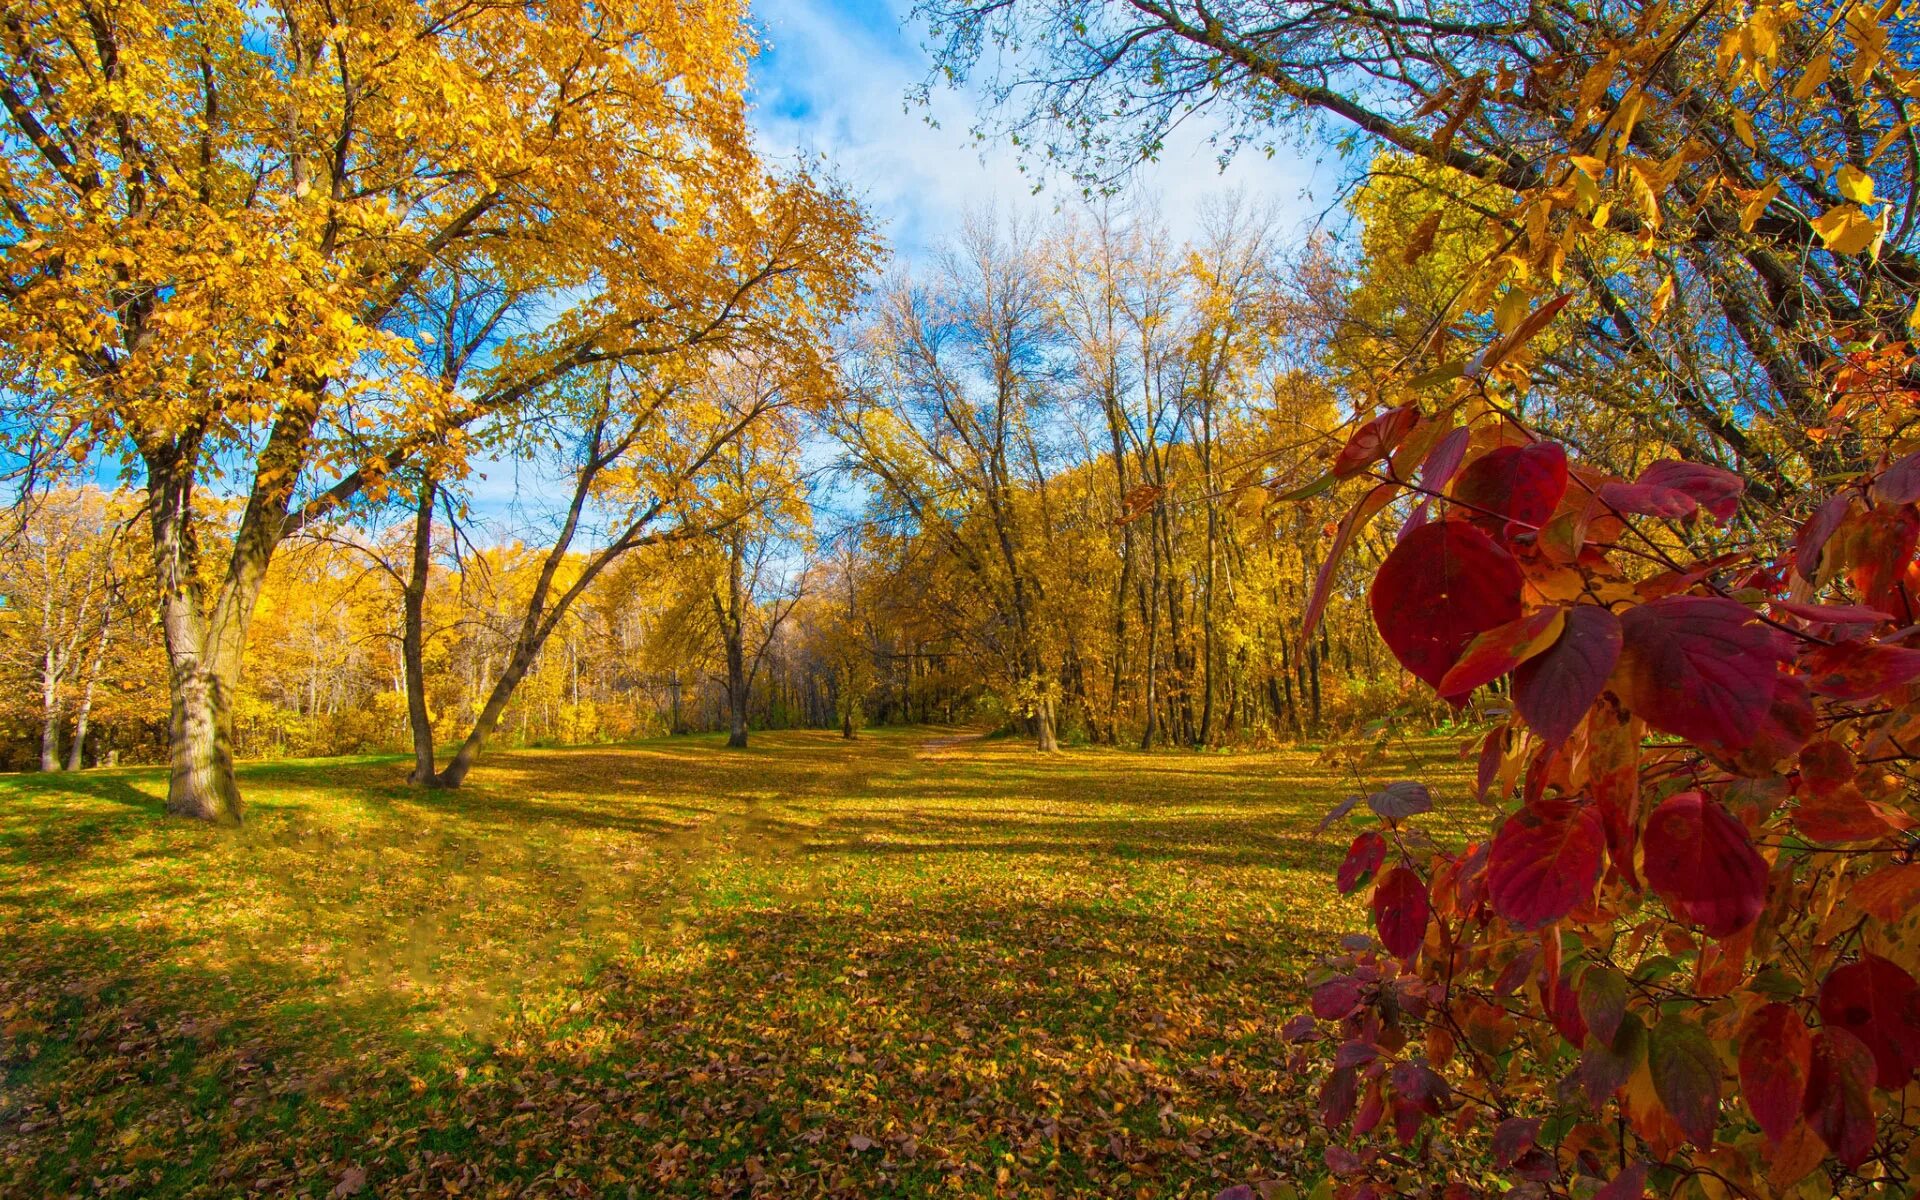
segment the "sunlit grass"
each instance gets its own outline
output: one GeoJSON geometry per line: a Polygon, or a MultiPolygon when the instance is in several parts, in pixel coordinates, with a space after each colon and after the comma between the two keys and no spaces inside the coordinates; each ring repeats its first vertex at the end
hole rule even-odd
{"type": "Polygon", "coordinates": [[[0,1194],[345,1195],[364,1178],[367,1194],[1203,1196],[1240,1179],[1318,1175],[1310,1086],[1277,1037],[1317,952],[1364,919],[1330,884],[1346,835],[1312,836],[1321,813],[1358,784],[1411,776],[1441,783],[1442,821],[1469,812],[1454,742],[1418,742],[1352,779],[1299,754],[1204,755],[1079,750],[1043,760],[1013,741],[953,742],[938,730],[873,733],[852,744],[826,733],[760,734],[744,753],[696,737],[621,748],[492,754],[459,793],[414,792],[390,758],[259,764],[242,769],[250,822],[237,834],[160,818],[161,772],[133,769],[0,782],[0,1194]]]}

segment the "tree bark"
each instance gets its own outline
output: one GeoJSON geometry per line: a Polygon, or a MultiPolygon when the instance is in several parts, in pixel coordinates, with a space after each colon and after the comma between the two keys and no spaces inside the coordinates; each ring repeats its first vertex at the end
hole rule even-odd
{"type": "Polygon", "coordinates": [[[1055,705],[1051,697],[1043,697],[1035,704],[1034,719],[1037,751],[1044,753],[1053,753],[1058,751],[1059,747],[1057,735],[1055,705]]]}
{"type": "Polygon", "coordinates": [[[446,788],[458,788],[470,772],[475,760],[496,728],[515,690],[536,657],[540,644],[546,639],[542,636],[537,638],[525,637],[517,644],[468,734],[446,767],[433,777],[434,785],[446,788]]]}
{"type": "Polygon", "coordinates": [[[55,772],[61,769],[59,739],[58,673],[55,650],[50,645],[42,654],[41,688],[42,696],[42,727],[40,743],[39,769],[44,772],[55,772]]]}
{"type": "Polygon", "coordinates": [[[100,633],[90,657],[75,718],[73,735],[66,768],[70,771],[81,771],[84,767],[84,748],[89,729],[91,708],[101,666],[111,639],[113,614],[110,608],[103,603],[100,633]]]}
{"type": "Polygon", "coordinates": [[[202,611],[200,586],[194,568],[198,553],[190,520],[194,456],[176,446],[163,453],[147,455],[149,507],[161,623],[169,667],[170,709],[169,721],[170,773],[166,812],[221,824],[239,824],[243,805],[234,774],[232,747],[231,679],[238,663],[219,651],[202,611]]]}
{"type": "Polygon", "coordinates": [[[745,649],[745,621],[743,587],[743,561],[745,549],[741,536],[736,532],[728,537],[727,582],[725,596],[715,594],[714,602],[721,629],[727,673],[725,684],[729,721],[729,736],[726,744],[730,748],[745,748],[749,743],[746,711],[748,684],[745,649]]]}
{"type": "Polygon", "coordinates": [[[59,689],[65,670],[64,653],[57,645],[55,611],[57,607],[54,586],[53,553],[50,544],[41,550],[42,575],[46,583],[41,600],[41,633],[43,644],[41,655],[41,683],[42,727],[40,743],[39,766],[44,773],[60,770],[59,735],[59,689]]]}
{"type": "Polygon", "coordinates": [[[422,482],[415,515],[411,571],[403,589],[404,615],[402,644],[404,676],[410,729],[415,763],[408,782],[418,785],[432,785],[437,781],[432,723],[427,704],[424,665],[424,607],[430,571],[434,505],[437,489],[430,477],[422,482]]]}

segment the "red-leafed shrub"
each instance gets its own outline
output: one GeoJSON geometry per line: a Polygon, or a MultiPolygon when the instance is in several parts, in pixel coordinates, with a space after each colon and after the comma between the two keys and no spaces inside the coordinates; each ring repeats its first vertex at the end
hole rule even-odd
{"type": "Polygon", "coordinates": [[[1857,455],[1866,467],[1794,521],[1744,499],[1741,477],[1713,466],[1666,460],[1624,480],[1581,465],[1466,389],[1435,412],[1400,409],[1362,428],[1338,459],[1336,473],[1377,479],[1351,527],[1410,497],[1405,525],[1372,584],[1370,604],[1383,639],[1410,673],[1458,705],[1482,685],[1508,680],[1487,707],[1502,719],[1476,748],[1486,836],[1465,845],[1446,845],[1419,828],[1430,802],[1404,803],[1410,784],[1371,797],[1337,882],[1347,893],[1369,888],[1375,937],[1330,968],[1291,1037],[1331,1043],[1321,1101],[1338,1195],[1678,1196],[1913,1195],[1920,1179],[1920,811],[1912,772],[1920,738],[1920,439],[1899,432],[1920,409],[1898,363],[1870,383],[1889,432],[1857,455]],[[1472,1154],[1447,1151],[1477,1125],[1472,1154]]]}

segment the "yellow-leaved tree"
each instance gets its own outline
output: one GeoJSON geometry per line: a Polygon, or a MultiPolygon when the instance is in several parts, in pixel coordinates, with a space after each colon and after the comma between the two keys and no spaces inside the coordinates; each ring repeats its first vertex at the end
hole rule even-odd
{"type": "Polygon", "coordinates": [[[384,484],[389,473],[418,456],[456,472],[467,428],[584,370],[802,338],[846,304],[870,242],[858,206],[802,173],[777,174],[757,157],[745,126],[744,65],[752,49],[743,6],[730,0],[472,5],[451,0],[239,3],[234,0],[21,0],[0,24],[0,346],[12,379],[4,425],[24,451],[72,458],[115,457],[144,487],[170,671],[171,812],[212,820],[238,821],[241,805],[232,770],[232,698],[251,614],[274,550],[289,532],[384,484]],[[452,275],[483,277],[518,298],[514,321],[482,322],[459,379],[444,371],[433,297],[452,275]],[[230,541],[202,546],[196,492],[238,499],[230,541]]]}

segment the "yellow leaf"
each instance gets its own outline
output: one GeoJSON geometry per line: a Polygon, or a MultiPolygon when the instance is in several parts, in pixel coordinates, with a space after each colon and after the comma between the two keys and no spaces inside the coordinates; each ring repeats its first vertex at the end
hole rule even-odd
{"type": "Polygon", "coordinates": [[[1637,124],[1644,109],[1646,101],[1645,94],[1637,88],[1624,98],[1609,123],[1617,132],[1622,146],[1630,143],[1633,130],[1637,124]]]}
{"type": "Polygon", "coordinates": [[[1776,182],[1768,185],[1752,195],[1743,208],[1741,214],[1741,226],[1744,231],[1750,231],[1755,223],[1779,192],[1780,184],[1776,182]]]}
{"type": "Polygon", "coordinates": [[[1876,160],[1889,148],[1906,135],[1911,126],[1912,121],[1901,121],[1890,127],[1868,154],[1866,161],[1870,163],[1876,160]]]}
{"type": "Polygon", "coordinates": [[[1603,160],[1590,156],[1577,154],[1569,156],[1569,161],[1590,179],[1597,183],[1605,178],[1607,167],[1603,160]]]}
{"type": "Polygon", "coordinates": [[[1403,253],[1403,263],[1412,264],[1431,250],[1441,222],[1442,211],[1437,209],[1421,221],[1412,234],[1403,253]]]}
{"type": "Polygon", "coordinates": [[[1791,95],[1794,101],[1805,101],[1824,83],[1831,71],[1832,65],[1831,54],[1817,53],[1794,86],[1791,95]]]}
{"type": "Polygon", "coordinates": [[[1644,213],[1649,227],[1656,229],[1661,226],[1661,212],[1655,185],[1656,181],[1647,165],[1637,160],[1629,160],[1630,169],[1627,174],[1636,200],[1644,213]]]}
{"type": "Polygon", "coordinates": [[[1846,199],[1861,205],[1873,203],[1874,193],[1874,181],[1871,175],[1850,165],[1840,167],[1837,183],[1840,194],[1846,199]]]}
{"type": "Polygon", "coordinates": [[[1751,121],[1743,111],[1738,108],[1733,108],[1730,114],[1734,127],[1735,132],[1741,142],[1750,150],[1756,149],[1756,141],[1751,121]]]}
{"type": "Polygon", "coordinates": [[[1663,280],[1656,292],[1652,302],[1652,318],[1657,321],[1663,316],[1673,299],[1675,292],[1675,278],[1670,272],[1663,280]]]}
{"type": "Polygon", "coordinates": [[[1851,255],[1860,254],[1876,244],[1881,233],[1880,225],[1855,204],[1841,204],[1830,209],[1814,220],[1813,224],[1824,245],[1836,253],[1851,255]]]}

